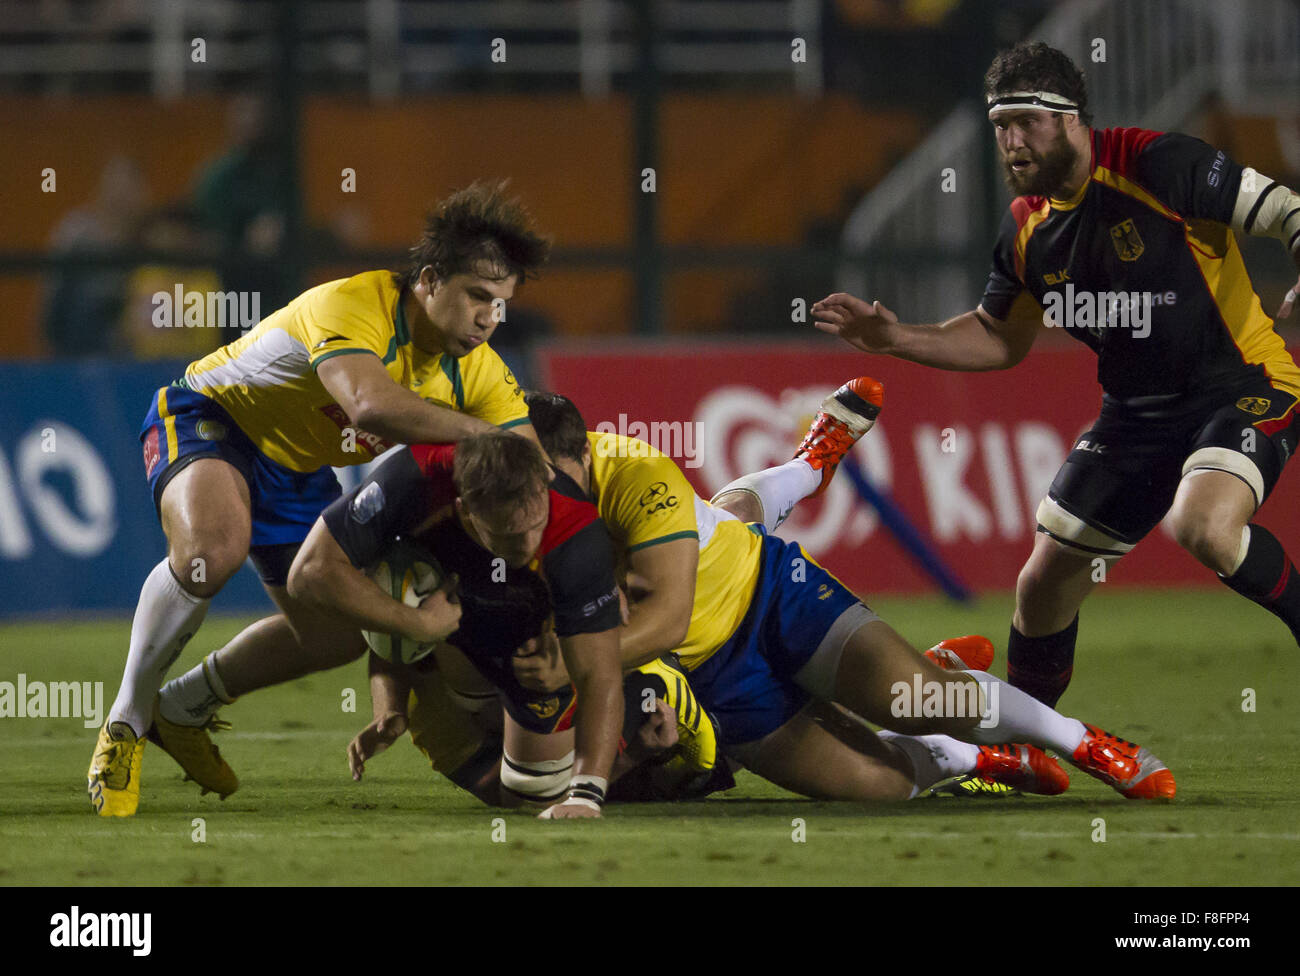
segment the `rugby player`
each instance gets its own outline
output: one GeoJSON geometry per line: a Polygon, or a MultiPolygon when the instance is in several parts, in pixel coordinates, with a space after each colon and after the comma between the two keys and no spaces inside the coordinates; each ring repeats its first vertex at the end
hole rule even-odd
{"type": "Polygon", "coordinates": [[[352,627],[401,635],[422,642],[446,638],[470,656],[476,668],[504,694],[505,705],[521,723],[537,718],[554,726],[571,717],[575,735],[573,774],[564,798],[541,813],[544,818],[599,817],[623,726],[624,702],[619,654],[620,605],[612,545],[593,504],[562,474],[552,471],[537,444],[500,431],[466,438],[454,445],[413,445],[379,467],[358,487],[329,506],[314,524],[289,572],[289,593],[313,607],[330,607],[352,627]],[[432,553],[448,577],[444,585],[461,605],[455,633],[430,634],[423,628],[424,607],[411,608],[387,595],[364,573],[398,537],[409,538],[432,553]],[[509,663],[520,645],[540,632],[549,606],[567,672],[572,675],[576,701],[562,711],[557,695],[550,706],[531,713],[509,663]]]}
{"type": "MultiPolygon", "coordinates": [[[[354,779],[360,781],[367,761],[390,746],[409,729],[413,743],[437,772],[489,805],[512,806],[522,802],[545,802],[548,790],[564,792],[572,766],[571,733],[560,731],[545,735],[519,730],[506,748],[498,709],[477,708],[454,672],[447,674],[442,661],[411,679],[413,668],[399,669],[373,658],[382,667],[371,674],[374,719],[349,744],[348,761],[354,779]],[[503,761],[503,747],[528,759],[503,761]],[[409,673],[395,680],[395,671],[409,673]]],[[[697,799],[732,787],[734,763],[721,755],[713,769],[704,769],[691,759],[678,763],[679,735],[690,728],[676,713],[681,708],[698,709],[685,675],[674,671],[668,687],[679,681],[689,697],[675,708],[660,696],[649,716],[641,715],[646,684],[634,686],[631,673],[625,686],[627,713],[624,736],[628,744],[616,762],[608,796],[613,801],[657,801],[697,799]]],[[[852,717],[833,708],[808,710],[859,754],[856,800],[889,800],[910,798],[923,790],[897,747],[890,746],[852,717]]],[[[1045,775],[1029,783],[1021,769],[1032,747],[983,748],[973,757],[968,782],[1015,793],[1005,782],[1030,786],[1043,793],[1061,792],[1069,780],[1056,763],[1037,761],[1045,775]]],[[[963,669],[991,664],[992,644],[980,636],[947,640],[925,654],[942,667],[963,669]]],[[[531,681],[544,675],[563,681],[563,671],[553,654],[544,666],[530,669],[531,681]]],[[[946,737],[930,736],[930,748],[943,747],[946,737]]],[[[951,770],[962,769],[953,755],[944,765],[951,770]]],[[[964,743],[947,742],[960,756],[964,743]]]]}
{"type": "MultiPolygon", "coordinates": [[[[620,549],[619,573],[636,598],[621,633],[620,649],[626,669],[624,739],[644,753],[622,753],[611,780],[610,799],[672,799],[701,796],[732,785],[729,763],[717,761],[714,721],[694,699],[687,676],[664,658],[644,660],[657,639],[669,648],[683,639],[695,608],[702,620],[718,611],[729,617],[733,612],[710,598],[696,602],[695,567],[708,582],[725,573],[734,550],[714,542],[735,530],[750,536],[733,518],[705,537],[702,555],[695,511],[709,511],[700,499],[688,520],[671,517],[681,498],[694,498],[675,463],[642,442],[615,436],[590,440],[575,407],[562,397],[528,394],[530,417],[556,453],[557,484],[581,482],[595,493],[597,509],[620,549]],[[656,702],[649,720],[641,711],[648,689],[656,702]],[[661,759],[681,738],[685,754],[661,759]],[[652,751],[662,753],[660,762],[639,764],[652,751]]],[[[437,666],[396,667],[371,656],[371,683],[374,719],[348,746],[352,777],[360,780],[365,762],[407,731],[435,769],[486,802],[545,801],[566,790],[573,762],[572,739],[565,720],[573,708],[573,692],[552,634],[537,631],[547,608],[514,582],[502,580],[470,593],[463,580],[485,578],[484,568],[461,564],[462,628],[447,641],[474,656],[506,701],[504,736],[482,717],[491,715],[496,695],[490,688],[486,708],[475,708],[475,677],[437,648],[437,666]],[[516,642],[529,645],[513,656],[514,675],[502,671],[516,642]],[[498,651],[483,662],[482,651],[495,645],[498,651]]],[[[811,712],[810,720],[844,745],[832,775],[845,781],[840,797],[864,800],[913,796],[940,778],[971,772],[1040,793],[1061,792],[1069,780],[1056,764],[1031,746],[975,747],[936,735],[910,746],[944,761],[923,767],[928,778],[918,782],[914,762],[851,719],[829,708],[811,712]]],[[[951,651],[933,650],[939,666],[971,667],[951,651]]],[[[410,492],[379,478],[385,496],[402,505],[410,492]]],[[[419,538],[453,560],[457,558],[437,534],[423,533],[419,538]]],[[[325,514],[326,524],[343,506],[342,501],[325,514]]],[[[979,666],[986,667],[992,656],[991,645],[979,666]]],[[[302,556],[309,559],[313,542],[309,539],[302,556]]]]}
{"type": "MultiPolygon", "coordinates": [[[[509,370],[487,344],[517,286],[546,261],[550,244],[532,230],[527,214],[496,185],[475,184],[445,199],[430,216],[405,274],[375,271],[311,288],[240,339],[189,366],[183,378],[156,393],[141,432],[146,472],[169,550],[145,581],[136,611],[122,684],[98,738],[87,778],[92,805],[101,816],[130,816],[137,810],[143,747],[150,738],[172,755],[201,787],[227,796],[239,782],[207,736],[216,705],[255,688],[352,660],[363,651],[354,628],[340,626],[338,617],[293,598],[285,588],[290,563],[319,513],[341,493],[331,467],[365,463],[397,442],[451,441],[501,426],[533,438],[522,396],[509,370]],[[279,613],[254,624],[171,685],[160,703],[158,693],[165,672],[200,626],[212,598],[250,555],[279,613]]],[[[444,594],[426,602],[407,624],[430,637],[455,629],[455,611],[444,594]]]]}
{"type": "MultiPolygon", "coordinates": [[[[1010,682],[1053,706],[1072,676],[1080,606],[1095,584],[1094,559],[1118,560],[1167,515],[1177,542],[1232,589],[1278,616],[1300,641],[1300,576],[1275,535],[1252,520],[1296,447],[1300,371],[1254,292],[1232,231],[1279,239],[1300,269],[1300,195],[1195,138],[1134,128],[1091,129],[1084,76],[1066,55],[1042,43],[1021,44],[995,57],[983,86],[1006,180],[1015,196],[1000,228],[988,283],[979,307],[940,324],[904,324],[882,304],[835,293],[813,306],[815,326],[861,349],[947,370],[1009,369],[1025,357],[1043,324],[1056,325],[1096,352],[1103,400],[1100,416],[1074,446],[1038,508],[1036,541],[1017,581],[1016,604],[1007,647],[1010,682]],[[1103,303],[1103,321],[1072,314],[1079,294],[1103,303]],[[1125,328],[1129,309],[1139,302],[1148,309],[1144,328],[1125,328]]],[[[1298,279],[1276,314],[1289,317],[1300,289],[1298,279]]]]}
{"type": "MultiPolygon", "coordinates": [[[[411,666],[397,666],[372,655],[370,681],[374,720],[348,744],[348,764],[354,780],[361,781],[366,762],[399,739],[409,729],[414,746],[429,760],[433,770],[493,806],[548,805],[566,793],[570,783],[574,758],[572,729],[566,716],[546,729],[539,723],[520,724],[498,705],[499,691],[489,684],[485,692],[477,672],[467,676],[452,647],[444,645],[411,666]]],[[[668,661],[657,661],[625,675],[622,745],[611,771],[608,801],[694,799],[735,785],[728,765],[717,761],[711,723],[690,691],[688,678],[668,661]]],[[[552,628],[528,643],[551,643],[550,654],[561,657],[552,628]]],[[[554,698],[554,693],[538,685],[537,704],[554,698]]]]}
{"type": "Polygon", "coordinates": [[[826,799],[881,799],[883,790],[907,796],[949,777],[1001,766],[1001,780],[1030,791],[1053,792],[1059,770],[1039,749],[1050,748],[1129,798],[1170,798],[1176,791],[1173,775],[1147,749],[1057,712],[983,671],[991,657],[960,665],[921,656],[795,543],[787,543],[698,498],[674,461],[640,442],[613,434],[590,434],[575,406],[560,396],[528,394],[530,418],[555,466],[592,494],[625,559],[628,583],[638,591],[621,644],[624,667],[673,652],[687,670],[696,695],[714,718],[722,749],[760,776],[795,792],[826,799]],[[934,716],[918,708],[898,710],[898,688],[935,687],[950,682],[975,682],[998,708],[934,716]],[[864,758],[860,730],[843,734],[826,715],[856,716],[886,728],[879,753],[896,774],[882,788],[880,763],[864,758]]]}

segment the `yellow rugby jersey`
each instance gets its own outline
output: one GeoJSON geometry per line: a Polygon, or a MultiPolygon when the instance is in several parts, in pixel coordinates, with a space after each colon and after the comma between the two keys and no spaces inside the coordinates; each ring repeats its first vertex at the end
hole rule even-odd
{"type": "Polygon", "coordinates": [[[599,511],[621,554],[680,538],[697,538],[700,551],[692,616],[686,639],[676,650],[688,670],[698,667],[732,636],[748,611],[760,572],[761,539],[740,521],[712,507],[697,495],[674,460],[642,441],[621,435],[588,433],[592,453],[591,489],[599,511]]]}
{"type": "Polygon", "coordinates": [[[324,466],[348,466],[367,462],[393,445],[374,435],[357,430],[354,451],[345,451],[342,430],[353,424],[322,384],[314,372],[320,363],[337,355],[372,353],[381,359],[391,379],[426,399],[505,428],[528,423],[527,409],[515,378],[496,353],[485,342],[461,359],[422,351],[413,344],[399,297],[401,292],[390,271],[373,271],[315,286],[266,318],[244,336],[188,366],[181,384],[218,402],[264,455],[294,471],[309,472],[324,466]]]}

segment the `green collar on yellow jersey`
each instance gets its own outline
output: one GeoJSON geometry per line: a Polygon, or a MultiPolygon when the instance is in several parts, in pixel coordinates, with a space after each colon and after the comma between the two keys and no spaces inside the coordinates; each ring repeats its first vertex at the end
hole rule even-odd
{"type": "Polygon", "coordinates": [[[411,341],[409,329],[406,320],[404,311],[403,294],[399,292],[394,322],[395,332],[395,341],[397,346],[408,345],[411,341]]]}

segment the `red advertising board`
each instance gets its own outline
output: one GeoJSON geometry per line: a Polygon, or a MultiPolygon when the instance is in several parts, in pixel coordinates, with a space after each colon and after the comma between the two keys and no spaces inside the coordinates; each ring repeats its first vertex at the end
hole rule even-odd
{"type": "MultiPolygon", "coordinates": [[[[1037,505],[1077,435],[1093,421],[1101,405],[1095,357],[1081,346],[1035,350],[1015,369],[986,373],[945,372],[881,357],[865,357],[833,343],[692,342],[675,344],[553,345],[539,351],[540,379],[547,388],[570,396],[584,413],[589,429],[614,430],[643,438],[674,457],[705,499],[739,474],[789,460],[822,398],[850,377],[867,373],[883,382],[885,395],[881,420],[848,457],[877,487],[888,493],[961,581],[976,590],[1010,589],[1032,545],[1037,505]]],[[[823,498],[799,506],[779,534],[796,539],[851,587],[864,593],[933,591],[936,586],[899,545],[845,477],[839,475],[823,498]]],[[[1214,576],[1181,550],[1162,525],[1128,556],[1108,569],[1108,581],[1118,583],[1214,585],[1214,576]]],[[[1293,549],[1300,540],[1300,514],[1291,503],[1291,474],[1261,512],[1260,520],[1293,549]]]]}

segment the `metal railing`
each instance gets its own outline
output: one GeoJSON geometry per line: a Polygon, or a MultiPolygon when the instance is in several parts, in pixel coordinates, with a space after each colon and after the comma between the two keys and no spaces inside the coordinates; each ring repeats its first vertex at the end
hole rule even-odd
{"type": "MultiPolygon", "coordinates": [[[[647,4],[657,25],[659,67],[667,84],[692,84],[738,77],[812,95],[822,90],[821,15],[819,0],[508,0],[314,0],[295,3],[304,89],[364,91],[378,97],[500,80],[526,88],[542,75],[594,97],[608,93],[637,68],[637,5],[647,4]],[[794,38],[805,41],[805,57],[798,61],[791,55],[794,38]]],[[[104,5],[102,13],[78,17],[55,1],[8,0],[0,32],[0,83],[44,90],[132,89],[172,98],[196,89],[240,87],[271,70],[277,50],[272,36],[283,0],[137,0],[104,5]],[[195,39],[203,39],[203,60],[197,60],[195,39]]]]}

